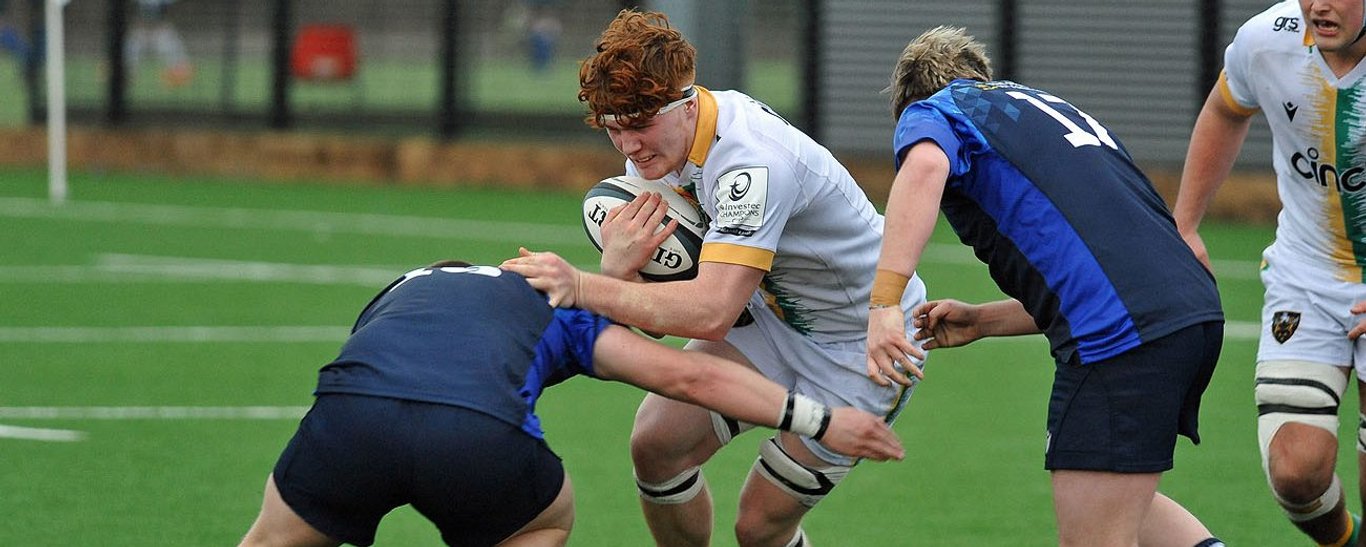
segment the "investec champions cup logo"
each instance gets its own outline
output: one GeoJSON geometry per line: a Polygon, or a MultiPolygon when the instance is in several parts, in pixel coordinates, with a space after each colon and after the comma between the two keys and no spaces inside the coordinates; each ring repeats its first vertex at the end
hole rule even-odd
{"type": "Polygon", "coordinates": [[[768,182],[768,168],[760,166],[735,169],[718,177],[715,197],[717,214],[716,221],[718,232],[747,237],[754,234],[762,227],[765,211],[768,182]]]}
{"type": "Polygon", "coordinates": [[[1278,343],[1283,344],[1291,338],[1296,331],[1300,323],[1301,315],[1299,312],[1284,311],[1278,311],[1273,314],[1271,325],[1271,334],[1278,343]]]}

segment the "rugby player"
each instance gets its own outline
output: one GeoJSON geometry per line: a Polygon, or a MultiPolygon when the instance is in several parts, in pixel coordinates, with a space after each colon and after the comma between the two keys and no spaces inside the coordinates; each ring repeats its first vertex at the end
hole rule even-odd
{"type": "Polygon", "coordinates": [[[1008,81],[993,81],[985,48],[959,28],[937,27],[910,41],[894,68],[890,90],[896,124],[893,149],[897,172],[888,200],[886,230],[870,305],[868,375],[891,375],[893,364],[922,351],[905,338],[901,287],[914,272],[941,210],[959,237],[988,267],[992,278],[1010,299],[978,305],[939,299],[914,309],[918,339],[930,341],[925,348],[960,346],[982,337],[1044,332],[1057,367],[1048,412],[1044,465],[1050,472],[1061,546],[1221,545],[1192,514],[1155,490],[1163,472],[1171,468],[1178,433],[1198,443],[1197,418],[1200,401],[1222,349],[1223,317],[1213,277],[1181,239],[1163,201],[1117,139],[1099,122],[1055,95],[1008,81]]]}
{"type": "Polygon", "coordinates": [[[847,454],[881,460],[903,457],[901,445],[880,417],[850,408],[831,408],[781,387],[741,365],[696,352],[684,352],[644,338],[587,311],[555,309],[519,275],[494,268],[451,261],[411,271],[390,284],[363,309],[338,357],[320,370],[315,402],[267,479],[261,512],[241,544],[255,546],[370,545],[382,516],[408,503],[437,526],[445,543],[456,545],[564,545],[573,522],[572,488],[558,457],[546,445],[534,406],[544,389],[577,375],[625,382],[754,423],[812,436],[847,454]]]}
{"type": "MultiPolygon", "coordinates": [[[[692,338],[686,349],[716,355],[749,364],[779,384],[829,405],[850,405],[895,420],[912,389],[864,378],[864,328],[883,219],[835,156],[761,102],[737,91],[712,91],[696,83],[695,50],[661,13],[624,10],[608,25],[596,43],[596,53],[581,65],[579,98],[589,108],[588,125],[605,130],[614,147],[626,157],[625,174],[663,181],[695,199],[710,220],[701,250],[698,277],[684,281],[643,283],[638,273],[666,233],[649,220],[663,201],[649,192],[626,206],[638,214],[617,214],[603,224],[602,275],[581,273],[551,253],[529,254],[504,264],[550,295],[553,304],[578,306],[647,331],[692,338]]],[[[661,396],[648,395],[639,408],[630,446],[645,519],[659,545],[707,545],[713,528],[713,502],[699,467],[747,426],[741,420],[661,396]]],[[[811,437],[785,432],[762,443],[756,463],[741,493],[735,532],[740,545],[803,545],[802,517],[834,488],[856,463],[856,457],[811,437]]],[[[901,304],[907,310],[924,300],[924,284],[912,278],[901,304]]],[[[919,363],[905,363],[910,374],[919,374],[919,363]]]]}
{"type": "MultiPolygon", "coordinates": [[[[1365,402],[1366,345],[1358,338],[1366,328],[1366,273],[1366,129],[1365,41],[1364,9],[1362,0],[1302,0],[1281,2],[1244,23],[1225,52],[1224,69],[1201,110],[1193,130],[1174,213],[1180,232],[1199,258],[1209,265],[1206,247],[1197,230],[1210,201],[1230,173],[1256,112],[1264,113],[1273,138],[1273,162],[1281,205],[1274,242],[1264,250],[1261,278],[1265,286],[1254,393],[1258,409],[1258,437],[1263,466],[1275,500],[1293,524],[1320,545],[1358,545],[1359,518],[1349,513],[1337,473],[1339,409],[1352,369],[1356,369],[1358,399],[1365,402]]],[[[1363,473],[1357,488],[1366,495],[1366,413],[1358,420],[1357,463],[1363,473]]]]}

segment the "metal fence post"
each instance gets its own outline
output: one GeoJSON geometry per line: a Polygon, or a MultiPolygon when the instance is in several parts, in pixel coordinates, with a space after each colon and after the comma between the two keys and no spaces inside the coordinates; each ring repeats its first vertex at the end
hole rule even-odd
{"type": "Polygon", "coordinates": [[[1222,63],[1221,52],[1222,41],[1221,36],[1221,2],[1217,0],[1200,0],[1199,5],[1199,23],[1196,27],[1200,29],[1199,42],[1200,57],[1199,76],[1197,83],[1198,88],[1195,96],[1197,101],[1196,108],[1200,108],[1209,92],[1214,86],[1218,78],[1222,63]]]}
{"type": "Polygon", "coordinates": [[[109,1],[109,26],[106,61],[109,68],[106,92],[106,123],[115,126],[120,125],[127,120],[126,85],[128,81],[126,60],[123,53],[128,31],[127,4],[121,0],[109,1]]]}
{"type": "Polygon", "coordinates": [[[805,38],[802,56],[801,74],[802,82],[800,99],[802,106],[802,130],[818,142],[822,141],[822,128],[820,122],[820,114],[821,57],[823,50],[821,38],[822,14],[824,4],[822,0],[807,0],[804,4],[805,8],[801,35],[805,38]]]}
{"type": "Polygon", "coordinates": [[[292,0],[276,0],[272,21],[273,39],[272,71],[273,75],[269,127],[273,129],[288,129],[292,123],[289,101],[290,71],[289,73],[290,49],[292,42],[292,0]]]}
{"type": "Polygon", "coordinates": [[[438,133],[442,139],[453,139],[460,129],[459,86],[459,66],[458,61],[459,53],[459,5],[457,0],[444,0],[442,3],[441,26],[438,33],[441,41],[438,63],[440,67],[439,120],[438,133]]]}
{"type": "Polygon", "coordinates": [[[1012,80],[1017,78],[1018,24],[1018,6],[1016,0],[1000,0],[998,4],[998,50],[996,58],[996,72],[993,78],[1012,80]]]}

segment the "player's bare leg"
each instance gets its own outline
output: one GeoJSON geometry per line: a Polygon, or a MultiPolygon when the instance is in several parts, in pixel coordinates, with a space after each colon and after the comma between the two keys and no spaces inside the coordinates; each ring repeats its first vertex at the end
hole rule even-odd
{"type": "Polygon", "coordinates": [[[1154,497],[1161,473],[1123,473],[1070,470],[1055,470],[1051,474],[1060,545],[1066,547],[1131,547],[1136,544],[1141,526],[1154,497]]]}
{"type": "Polygon", "coordinates": [[[637,482],[642,485],[664,485],[653,489],[661,495],[651,498],[642,491],[641,504],[646,521],[657,544],[663,546],[704,546],[709,544],[713,525],[712,500],[703,478],[696,468],[709,459],[721,446],[713,427],[710,413],[705,409],[648,393],[638,411],[631,439],[631,451],[637,482]]]}
{"type": "MultiPolygon", "coordinates": [[[[802,519],[809,509],[753,469],[748,476],[741,494],[735,532],[739,545],[747,547],[773,546],[782,547],[790,545],[798,531],[802,519]]],[[[783,449],[796,460],[805,465],[817,468],[830,466],[810,452],[795,434],[784,432],[780,434],[783,449]]]]}
{"type": "Polygon", "coordinates": [[[266,482],[261,512],[241,542],[240,546],[263,547],[328,547],[340,545],[340,541],[332,539],[308,524],[284,502],[275,484],[272,473],[266,482]]]}
{"type": "Polygon", "coordinates": [[[534,519],[507,539],[499,543],[498,547],[558,547],[566,544],[572,528],[574,516],[573,491],[569,475],[566,473],[561,490],[554,501],[534,519]]]}
{"type": "Polygon", "coordinates": [[[1189,547],[1211,538],[1213,534],[1192,514],[1177,502],[1159,492],[1154,496],[1146,515],[1141,525],[1139,535],[1139,545],[1145,547],[1189,547]]]}
{"type": "MultiPolygon", "coordinates": [[[[1271,485],[1278,497],[1290,504],[1303,506],[1308,510],[1318,509],[1314,505],[1334,484],[1337,447],[1337,437],[1318,427],[1296,423],[1286,423],[1274,434],[1268,452],[1268,464],[1271,485]]],[[[1337,543],[1348,533],[1349,519],[1343,499],[1340,495],[1336,506],[1324,514],[1302,521],[1291,521],[1302,531],[1319,544],[1329,545],[1337,543]]]]}

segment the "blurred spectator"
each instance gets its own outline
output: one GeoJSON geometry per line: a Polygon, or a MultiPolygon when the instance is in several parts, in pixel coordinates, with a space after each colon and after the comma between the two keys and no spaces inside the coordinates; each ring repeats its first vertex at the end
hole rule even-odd
{"type": "Polygon", "coordinates": [[[544,72],[548,70],[553,60],[557,43],[562,30],[562,26],[554,0],[528,0],[530,15],[528,26],[529,56],[533,69],[537,72],[544,72]]]}
{"type": "Polygon", "coordinates": [[[138,16],[131,28],[124,45],[125,61],[131,74],[136,74],[144,52],[149,49],[155,53],[161,64],[163,82],[169,87],[180,87],[188,84],[193,77],[193,69],[180,36],[173,24],[166,16],[167,9],[176,0],[137,0],[138,8],[138,16]]]}
{"type": "Polygon", "coordinates": [[[14,23],[11,13],[9,0],[0,0],[0,51],[13,55],[20,65],[26,68],[33,63],[33,50],[21,31],[14,23]]]}

